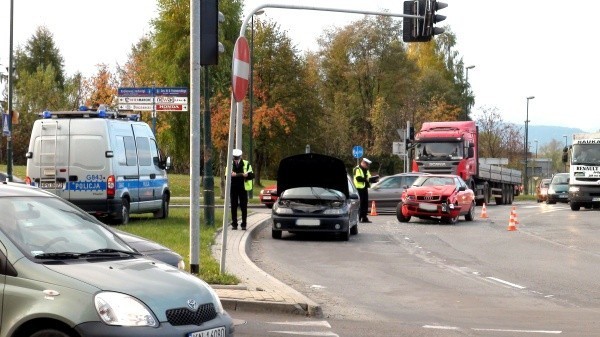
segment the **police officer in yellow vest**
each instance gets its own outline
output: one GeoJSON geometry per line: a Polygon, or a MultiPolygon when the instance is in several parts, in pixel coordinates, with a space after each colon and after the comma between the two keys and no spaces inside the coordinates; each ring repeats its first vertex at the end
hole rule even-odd
{"type": "Polygon", "coordinates": [[[364,223],[368,223],[372,222],[367,218],[368,204],[368,189],[372,183],[378,182],[378,176],[371,176],[369,169],[371,162],[372,161],[366,158],[363,158],[360,164],[354,168],[353,173],[354,183],[359,193],[360,201],[359,216],[359,220],[364,223]]]}
{"type": "Polygon", "coordinates": [[[237,212],[238,204],[242,214],[241,229],[245,231],[247,223],[247,215],[248,193],[252,188],[254,175],[252,168],[249,162],[241,159],[242,153],[241,149],[233,149],[233,162],[232,164],[233,168],[231,172],[231,188],[230,192],[231,202],[232,230],[236,230],[238,226],[237,212]]]}

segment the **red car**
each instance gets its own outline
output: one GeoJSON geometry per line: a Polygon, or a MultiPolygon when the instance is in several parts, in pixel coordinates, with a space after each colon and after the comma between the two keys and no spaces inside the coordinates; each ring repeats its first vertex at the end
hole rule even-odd
{"type": "Polygon", "coordinates": [[[459,216],[464,215],[467,221],[473,221],[475,202],[473,192],[459,176],[455,175],[438,175],[432,174],[417,178],[413,185],[404,192],[401,200],[398,204],[396,210],[397,219],[401,222],[409,222],[412,216],[425,219],[432,218],[439,218],[444,222],[450,224],[455,224],[458,220],[459,216]]]}
{"type": "Polygon", "coordinates": [[[261,203],[265,204],[266,207],[271,208],[272,208],[274,203],[276,202],[278,197],[277,192],[277,186],[275,185],[270,185],[261,190],[259,194],[259,198],[261,203]]]}

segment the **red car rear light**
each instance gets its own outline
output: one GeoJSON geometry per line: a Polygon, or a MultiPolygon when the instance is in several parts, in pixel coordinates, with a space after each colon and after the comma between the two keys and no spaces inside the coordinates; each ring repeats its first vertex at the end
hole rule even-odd
{"type": "Polygon", "coordinates": [[[107,178],[107,198],[111,199],[114,198],[116,190],[116,184],[115,177],[116,176],[112,175],[107,178]]]}

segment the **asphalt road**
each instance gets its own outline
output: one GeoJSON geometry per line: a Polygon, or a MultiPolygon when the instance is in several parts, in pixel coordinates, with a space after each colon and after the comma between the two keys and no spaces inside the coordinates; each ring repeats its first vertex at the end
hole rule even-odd
{"type": "MultiPolygon", "coordinates": [[[[600,275],[597,271],[600,264],[600,210],[571,211],[566,204],[549,205],[526,202],[515,204],[518,222],[516,231],[507,231],[511,206],[487,206],[489,219],[480,219],[481,209],[477,208],[477,220],[472,222],[462,220],[455,226],[417,219],[402,225],[391,215],[371,216],[372,224],[360,224],[358,235],[345,242],[320,235],[294,235],[285,233],[282,240],[271,240],[269,228],[263,230],[253,243],[250,255],[258,266],[322,305],[325,320],[331,327],[325,335],[358,336],[408,335],[413,336],[521,336],[526,335],[599,336],[600,327],[600,275]]],[[[242,325],[238,331],[244,336],[242,325]]]]}

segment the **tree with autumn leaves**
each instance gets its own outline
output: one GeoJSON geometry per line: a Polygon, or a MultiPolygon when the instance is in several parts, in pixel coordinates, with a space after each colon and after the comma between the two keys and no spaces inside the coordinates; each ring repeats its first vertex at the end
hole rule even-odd
{"type": "MultiPolygon", "coordinates": [[[[401,21],[387,17],[366,16],[344,27],[332,28],[319,38],[317,51],[300,52],[287,34],[274,21],[255,19],[254,28],[253,103],[246,99],[244,105],[243,149],[254,168],[258,187],[263,178],[274,179],[280,159],[303,152],[308,144],[312,151],[342,158],[350,168],[354,163],[351,153],[353,145],[361,145],[369,157],[379,162],[382,175],[394,173],[401,167],[399,158],[391,154],[392,143],[399,140],[396,129],[405,128],[407,120],[418,129],[424,121],[462,120],[463,107],[474,102],[464,78],[462,58],[455,49],[456,39],[449,28],[431,42],[406,44],[401,41],[401,21]],[[253,153],[248,153],[250,138],[253,143],[253,153]],[[250,112],[253,118],[249,126],[250,112]]],[[[112,73],[108,65],[98,65],[97,72],[89,78],[64,76],[58,48],[25,48],[22,53],[28,68],[19,75],[20,87],[17,91],[21,110],[30,111],[42,109],[31,92],[44,91],[43,103],[49,106],[73,109],[80,105],[115,104],[117,87],[189,86],[189,0],[158,0],[158,17],[152,21],[153,31],[140,39],[130,50],[127,62],[112,73]],[[36,54],[44,50],[53,51],[54,57],[40,57],[36,54]],[[48,95],[52,93],[62,93],[54,98],[48,95]],[[49,83],[43,88],[31,88],[49,83]]],[[[220,41],[224,43],[226,52],[220,56],[219,65],[209,67],[212,150],[201,154],[213,157],[214,171],[217,175],[224,166],[229,127],[232,50],[241,25],[242,2],[238,0],[221,0],[219,6],[227,20],[219,26],[220,41]]],[[[189,113],[168,112],[158,114],[157,132],[160,145],[174,160],[175,172],[187,172],[189,168],[189,113]]],[[[34,43],[52,43],[51,33],[42,31],[34,43]]],[[[513,150],[520,145],[502,143],[513,150]]],[[[142,119],[149,121],[149,113],[142,113],[142,119]]],[[[517,136],[506,138],[517,141],[517,136]]]]}

